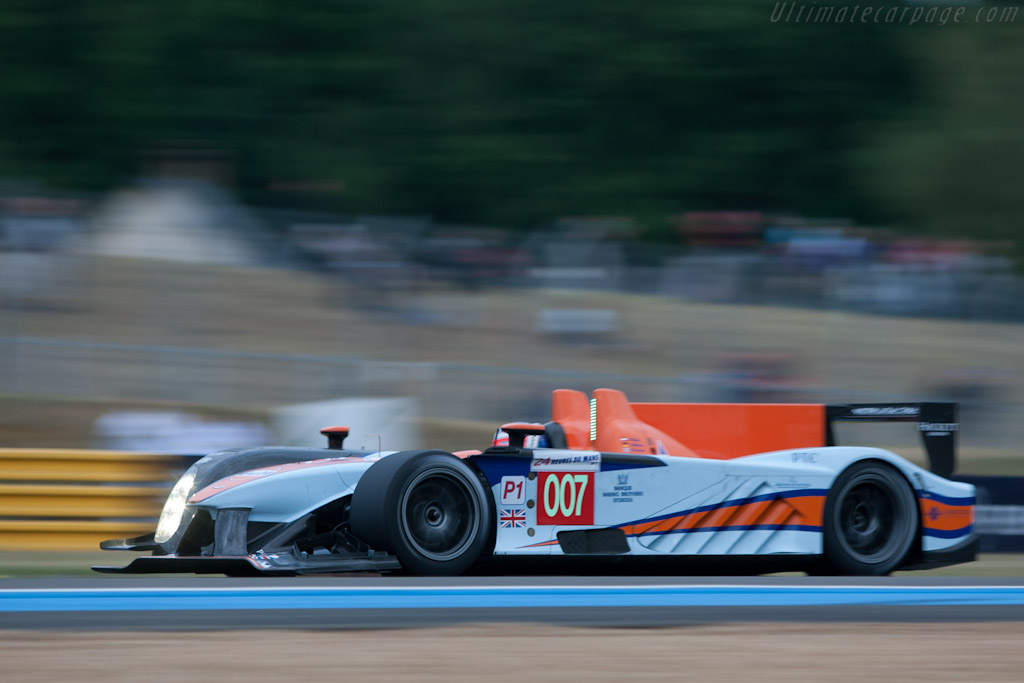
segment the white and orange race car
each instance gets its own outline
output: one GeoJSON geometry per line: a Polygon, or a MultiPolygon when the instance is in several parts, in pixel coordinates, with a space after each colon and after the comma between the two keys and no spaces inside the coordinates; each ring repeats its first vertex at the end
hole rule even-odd
{"type": "Polygon", "coordinates": [[[183,572],[239,574],[294,574],[357,571],[404,571],[419,574],[456,574],[485,567],[489,572],[543,562],[547,570],[572,563],[575,571],[691,571],[755,573],[785,569],[822,573],[870,575],[971,561],[975,558],[974,487],[939,476],[952,471],[957,425],[955,403],[928,403],[830,405],[630,403],[620,391],[599,388],[591,398],[572,390],[555,391],[550,423],[509,423],[501,427],[507,439],[482,451],[363,452],[343,449],[346,427],[325,428],[328,448],[261,448],[220,451],[197,461],[172,488],[153,535],[101,543],[104,549],[149,551],[124,567],[94,567],[103,572],[183,572]],[[839,420],[912,422],[921,434],[933,472],[880,448],[834,445],[832,424],[839,420]]]}

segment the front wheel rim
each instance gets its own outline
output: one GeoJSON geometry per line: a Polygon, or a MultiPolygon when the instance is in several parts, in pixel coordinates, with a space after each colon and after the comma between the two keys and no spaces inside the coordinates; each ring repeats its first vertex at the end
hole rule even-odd
{"type": "Polygon", "coordinates": [[[468,481],[445,468],[433,468],[418,474],[406,489],[402,499],[399,518],[404,536],[417,553],[428,559],[440,562],[449,561],[460,557],[477,537],[477,528],[480,518],[480,504],[468,481]]]}

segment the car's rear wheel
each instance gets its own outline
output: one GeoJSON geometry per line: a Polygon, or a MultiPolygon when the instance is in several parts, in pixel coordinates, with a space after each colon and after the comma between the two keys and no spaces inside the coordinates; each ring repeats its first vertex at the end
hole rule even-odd
{"type": "Polygon", "coordinates": [[[374,548],[393,552],[405,570],[419,574],[434,575],[459,574],[470,568],[480,557],[487,546],[494,522],[493,503],[489,492],[471,467],[451,454],[438,451],[411,451],[387,456],[373,465],[361,478],[352,497],[351,526],[353,533],[374,548]]]}
{"type": "Polygon", "coordinates": [[[876,461],[864,461],[851,466],[838,477],[831,490],[826,501],[823,524],[825,561],[829,570],[835,573],[861,575],[886,575],[902,563],[915,541],[919,524],[916,497],[904,477],[890,465],[876,461]]]}

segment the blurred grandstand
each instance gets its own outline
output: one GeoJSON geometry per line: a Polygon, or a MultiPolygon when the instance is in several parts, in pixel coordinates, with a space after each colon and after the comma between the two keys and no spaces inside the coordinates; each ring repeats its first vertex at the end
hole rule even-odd
{"type": "Polygon", "coordinates": [[[1012,245],[966,239],[915,239],[837,219],[815,219],[748,212],[693,212],[674,217],[678,238],[673,244],[651,244],[636,240],[638,230],[628,218],[566,217],[528,232],[437,223],[423,216],[353,216],[243,206],[220,188],[204,181],[151,180],[99,199],[88,213],[84,201],[52,193],[0,197],[0,285],[10,307],[58,293],[57,283],[67,279],[75,258],[92,255],[240,266],[267,266],[310,270],[372,292],[357,303],[384,308],[387,293],[441,288],[534,287],[666,295],[692,301],[816,308],[871,313],[1017,322],[1024,320],[1024,284],[1011,257],[1012,245]]]}

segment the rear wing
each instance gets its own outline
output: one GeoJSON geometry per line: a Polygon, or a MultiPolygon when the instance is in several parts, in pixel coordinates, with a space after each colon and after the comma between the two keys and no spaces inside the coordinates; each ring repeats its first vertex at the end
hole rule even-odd
{"type": "Polygon", "coordinates": [[[930,470],[937,475],[948,478],[954,473],[956,464],[956,440],[958,429],[957,404],[950,402],[922,402],[918,403],[884,403],[825,405],[825,446],[836,446],[832,424],[839,421],[860,422],[916,422],[929,462],[930,470]]]}

